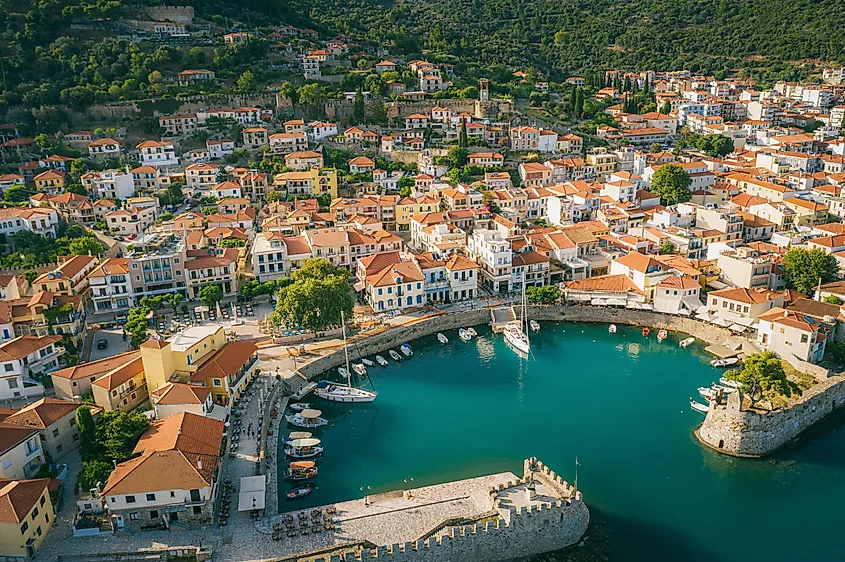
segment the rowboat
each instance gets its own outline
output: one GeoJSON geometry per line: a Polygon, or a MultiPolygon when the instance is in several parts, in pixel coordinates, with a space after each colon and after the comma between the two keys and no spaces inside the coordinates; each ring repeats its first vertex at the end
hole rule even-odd
{"type": "Polygon", "coordinates": [[[665,329],[661,329],[659,332],[657,337],[658,341],[662,341],[668,337],[668,333],[665,329]]]}
{"type": "Polygon", "coordinates": [[[300,499],[310,494],[312,490],[311,486],[304,486],[293,489],[286,493],[286,500],[293,500],[300,499]]]}
{"type": "Polygon", "coordinates": [[[468,333],[466,329],[462,328],[459,331],[459,335],[460,339],[466,342],[470,341],[473,337],[468,333]]]}
{"type": "Polygon", "coordinates": [[[386,368],[389,364],[389,363],[385,358],[378,354],[375,358],[377,363],[381,366],[386,368]]]}
{"type": "Polygon", "coordinates": [[[300,411],[308,409],[311,405],[308,403],[291,403],[293,404],[289,404],[289,406],[292,410],[296,411],[300,411]]]}
{"type": "Polygon", "coordinates": [[[477,336],[477,333],[474,328],[470,327],[465,330],[469,333],[470,336],[475,337],[477,336]]]}
{"type": "Polygon", "coordinates": [[[532,319],[532,320],[529,321],[529,325],[530,329],[534,332],[538,332],[540,331],[540,327],[539,323],[532,319]]]}
{"type": "Polygon", "coordinates": [[[375,364],[372,360],[366,358],[362,358],[361,360],[363,364],[367,367],[371,367],[376,365],[375,364]]]}
{"type": "Polygon", "coordinates": [[[693,337],[689,337],[679,342],[679,346],[683,348],[687,347],[695,342],[697,340],[693,337]]]}
{"type": "Polygon", "coordinates": [[[392,349],[391,348],[388,352],[390,356],[393,360],[398,362],[402,360],[402,358],[399,353],[392,349]]]}
{"type": "Polygon", "coordinates": [[[400,351],[407,357],[411,357],[413,354],[413,352],[410,345],[406,343],[407,344],[402,344],[400,347],[400,351]]]}
{"type": "Polygon", "coordinates": [[[691,408],[697,412],[706,414],[709,410],[709,406],[707,406],[696,401],[692,400],[691,399],[690,404],[691,408]]]}
{"type": "Polygon", "coordinates": [[[608,328],[608,332],[611,334],[615,334],[617,331],[617,326],[614,324],[610,324],[608,328]]]}
{"type": "Polygon", "coordinates": [[[642,330],[642,336],[644,337],[648,337],[650,332],[650,330],[648,327],[644,327],[642,330]]]}
{"type": "Polygon", "coordinates": [[[739,359],[735,357],[728,357],[730,358],[716,359],[712,360],[710,363],[711,366],[716,368],[721,367],[725,367],[737,364],[739,361],[739,359]]]}
{"type": "Polygon", "coordinates": [[[448,343],[448,339],[445,335],[441,333],[437,333],[437,338],[439,342],[443,344],[447,344],[448,343]]]}

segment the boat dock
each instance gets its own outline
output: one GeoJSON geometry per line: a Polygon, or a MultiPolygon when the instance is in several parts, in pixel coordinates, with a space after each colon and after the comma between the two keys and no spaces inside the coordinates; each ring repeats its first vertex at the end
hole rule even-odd
{"type": "Polygon", "coordinates": [[[515,307],[509,306],[503,306],[491,309],[491,326],[494,333],[499,333],[503,332],[506,326],[515,322],[519,322],[519,311],[515,307]]]}

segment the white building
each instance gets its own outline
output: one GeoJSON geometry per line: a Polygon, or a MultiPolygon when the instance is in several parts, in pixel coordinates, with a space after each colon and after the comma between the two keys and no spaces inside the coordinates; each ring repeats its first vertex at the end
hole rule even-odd
{"type": "Polygon", "coordinates": [[[89,274],[89,279],[91,290],[91,296],[95,313],[126,310],[133,305],[133,300],[131,284],[128,266],[126,258],[107,258],[96,269],[89,274]]]}
{"type": "Polygon", "coordinates": [[[136,147],[139,153],[139,157],[141,165],[147,165],[156,167],[169,166],[178,166],[179,162],[175,150],[175,146],[172,142],[147,140],[141,143],[136,147]]]}
{"type": "Polygon", "coordinates": [[[58,360],[65,350],[56,344],[61,341],[61,336],[56,335],[44,336],[24,335],[0,344],[0,400],[7,400],[22,397],[42,396],[45,392],[44,386],[32,377],[44,375],[58,368],[58,360]]]}
{"type": "Polygon", "coordinates": [[[235,142],[227,139],[213,140],[206,140],[206,146],[209,158],[213,160],[219,159],[232,154],[235,149],[235,142]]]}
{"type": "Polygon", "coordinates": [[[482,284],[492,292],[497,293],[510,292],[510,284],[513,254],[509,242],[503,239],[497,230],[476,229],[468,239],[467,250],[470,258],[477,263],[481,270],[482,284]]]}
{"type": "Polygon", "coordinates": [[[112,169],[103,171],[93,171],[82,175],[81,180],[82,184],[90,194],[96,194],[98,198],[103,198],[123,200],[133,195],[135,191],[134,179],[132,174],[117,170],[112,169]]]}

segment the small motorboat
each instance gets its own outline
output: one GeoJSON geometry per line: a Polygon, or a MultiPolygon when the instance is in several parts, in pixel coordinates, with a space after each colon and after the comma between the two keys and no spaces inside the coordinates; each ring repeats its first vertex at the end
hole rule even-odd
{"type": "Polygon", "coordinates": [[[308,403],[291,403],[293,404],[289,404],[289,406],[292,410],[296,411],[300,411],[305,410],[310,408],[310,404],[308,403]]]}
{"type": "Polygon", "coordinates": [[[726,386],[714,383],[711,386],[712,389],[721,391],[725,394],[729,394],[734,392],[738,389],[736,387],[726,386]]]}
{"type": "Polygon", "coordinates": [[[366,376],[367,374],[367,370],[364,364],[360,363],[358,364],[353,364],[352,367],[353,371],[354,371],[361,376],[366,376]]]}
{"type": "Polygon", "coordinates": [[[288,468],[285,472],[284,480],[288,481],[304,481],[314,477],[317,475],[318,469],[313,461],[295,461],[290,463],[288,468]]]}
{"type": "Polygon", "coordinates": [[[733,380],[726,379],[725,377],[720,377],[719,382],[722,385],[728,387],[734,388],[736,389],[740,387],[742,385],[738,382],[733,380]]]}
{"type": "Polygon", "coordinates": [[[529,326],[532,332],[538,332],[540,331],[540,327],[539,323],[532,319],[532,320],[529,321],[529,326]]]}
{"type": "Polygon", "coordinates": [[[709,410],[709,406],[700,403],[694,400],[690,400],[690,407],[694,410],[700,413],[706,414],[709,410]]]}
{"type": "Polygon", "coordinates": [[[287,445],[296,440],[301,439],[308,439],[312,437],[312,433],[308,432],[303,432],[295,431],[290,433],[286,439],[284,440],[284,444],[287,445]]]}
{"type": "Polygon", "coordinates": [[[400,351],[407,357],[411,357],[413,354],[413,352],[410,345],[406,343],[407,344],[402,344],[400,347],[400,351]]]}
{"type": "Polygon", "coordinates": [[[319,439],[311,438],[307,438],[303,439],[295,439],[286,444],[284,450],[285,455],[293,458],[304,459],[315,457],[323,453],[324,448],[320,445],[321,441],[319,439]]]}
{"type": "Polygon", "coordinates": [[[459,331],[459,335],[460,339],[466,342],[470,341],[473,337],[468,333],[466,329],[462,328],[459,331]]]}
{"type": "Polygon", "coordinates": [[[717,368],[726,367],[737,364],[739,361],[739,359],[735,357],[729,357],[727,358],[719,359],[715,359],[710,362],[710,365],[717,368]]]}
{"type": "Polygon", "coordinates": [[[658,333],[658,334],[657,338],[659,342],[661,342],[668,337],[668,333],[665,329],[661,329],[658,333]]]}
{"type": "Polygon", "coordinates": [[[648,337],[650,333],[650,329],[648,327],[644,327],[642,330],[642,336],[644,337],[648,337]]]}
{"type": "Polygon", "coordinates": [[[466,329],[470,336],[475,337],[477,336],[477,332],[474,330],[475,329],[471,327],[466,329]]]}
{"type": "Polygon", "coordinates": [[[610,324],[608,328],[608,332],[611,334],[615,334],[617,331],[617,326],[614,324],[610,324]]]}
{"type": "Polygon", "coordinates": [[[284,417],[289,424],[299,427],[308,428],[315,428],[327,425],[329,423],[325,418],[321,417],[322,413],[320,410],[308,409],[284,417]]]}
{"type": "Polygon", "coordinates": [[[295,500],[303,498],[311,493],[312,489],[310,486],[304,486],[295,488],[286,493],[286,498],[288,501],[295,500]]]}
{"type": "Polygon", "coordinates": [[[388,352],[390,356],[393,360],[398,362],[402,360],[402,358],[399,353],[392,349],[388,351],[388,352]]]}
{"type": "Polygon", "coordinates": [[[447,344],[448,343],[448,339],[445,335],[441,333],[437,333],[437,338],[439,342],[443,344],[447,344]]]}
{"type": "Polygon", "coordinates": [[[344,378],[349,378],[350,374],[348,370],[344,367],[339,367],[338,370],[339,375],[344,378]]]}
{"type": "Polygon", "coordinates": [[[702,397],[708,400],[713,400],[716,395],[716,390],[706,387],[699,387],[697,390],[702,397]]]}
{"type": "Polygon", "coordinates": [[[371,360],[366,358],[362,358],[361,360],[364,366],[365,365],[367,367],[371,367],[375,366],[375,363],[371,360]]]}
{"type": "Polygon", "coordinates": [[[685,348],[692,344],[697,340],[693,337],[689,337],[685,339],[680,341],[679,344],[680,347],[685,348]]]}
{"type": "Polygon", "coordinates": [[[385,358],[380,355],[376,355],[375,359],[379,366],[386,367],[390,364],[389,363],[385,358]]]}

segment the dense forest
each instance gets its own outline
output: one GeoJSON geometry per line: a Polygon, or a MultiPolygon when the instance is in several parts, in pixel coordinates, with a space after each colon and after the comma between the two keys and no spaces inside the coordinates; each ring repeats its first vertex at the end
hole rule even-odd
{"type": "Polygon", "coordinates": [[[229,29],[252,29],[283,23],[316,29],[325,37],[341,34],[393,45],[396,53],[409,57],[422,56],[455,65],[457,75],[471,81],[483,75],[501,83],[510,80],[514,69],[531,69],[553,80],[610,68],[637,69],[689,69],[695,72],[748,75],[764,83],[807,77],[814,69],[814,63],[845,63],[845,24],[840,0],[589,0],[400,0],[395,2],[371,0],[61,0],[0,0],[0,113],[13,106],[31,110],[33,130],[42,122],[56,121],[57,106],[83,107],[99,102],[175,95],[178,91],[165,77],[186,68],[212,68],[230,85],[248,68],[258,67],[274,47],[262,39],[238,46],[167,46],[149,42],[129,43],[115,39],[115,22],[133,17],[133,5],[193,5],[198,19],[212,23],[216,34],[229,29]]]}

